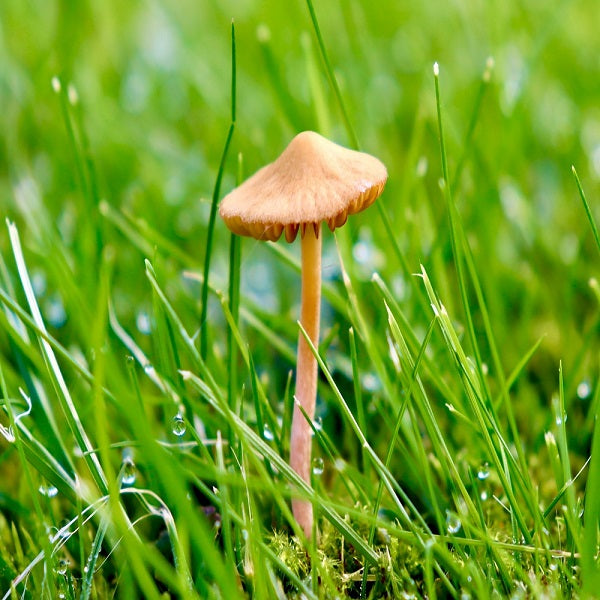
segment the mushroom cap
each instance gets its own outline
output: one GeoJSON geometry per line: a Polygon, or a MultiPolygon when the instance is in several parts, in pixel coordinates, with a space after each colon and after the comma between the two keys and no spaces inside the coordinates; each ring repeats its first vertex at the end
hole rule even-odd
{"type": "Polygon", "coordinates": [[[224,198],[218,211],[229,229],[237,234],[275,242],[285,230],[286,241],[290,242],[295,239],[299,230],[303,236],[306,227],[312,224],[317,232],[320,223],[325,220],[332,231],[346,222],[348,215],[358,213],[372,204],[382,192],[388,176],[385,166],[376,158],[368,154],[344,148],[311,131],[305,131],[295,136],[279,158],[262,168],[224,198]]]}

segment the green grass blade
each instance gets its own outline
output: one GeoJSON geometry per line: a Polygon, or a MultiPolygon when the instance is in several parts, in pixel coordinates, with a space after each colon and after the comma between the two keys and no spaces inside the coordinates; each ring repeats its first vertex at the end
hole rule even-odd
{"type": "MultiPolygon", "coordinates": [[[[228,301],[231,313],[232,319],[235,325],[239,327],[240,297],[242,237],[232,233],[230,237],[229,264],[229,290],[228,301]]],[[[228,403],[231,409],[237,412],[236,408],[238,403],[238,353],[232,328],[230,327],[227,332],[228,371],[229,375],[227,383],[228,387],[228,403]]],[[[238,165],[237,182],[239,186],[243,178],[242,175],[243,168],[242,155],[238,154],[238,165]]]]}
{"type": "MultiPolygon", "coordinates": [[[[63,413],[80,449],[84,456],[85,461],[96,484],[103,495],[108,491],[107,483],[101,466],[79,417],[77,410],[74,404],[53,350],[49,343],[45,339],[40,339],[40,344],[47,366],[48,373],[52,379],[63,413]]],[[[21,247],[19,236],[16,227],[10,223],[8,225],[11,242],[21,282],[34,320],[39,329],[45,331],[44,323],[39,309],[28,273],[21,247]]]]}
{"type": "MultiPolygon", "coordinates": [[[[245,445],[255,452],[261,461],[266,458],[286,477],[303,496],[313,501],[313,491],[273,449],[237,415],[230,412],[223,402],[217,399],[203,381],[196,377],[193,373],[183,371],[182,375],[184,379],[199,390],[219,413],[225,416],[230,423],[237,429],[237,435],[245,445]]],[[[335,512],[327,504],[323,504],[321,508],[322,512],[356,548],[369,562],[376,562],[377,556],[373,550],[367,546],[360,536],[335,512]]]]}
{"type": "Polygon", "coordinates": [[[200,337],[200,354],[203,360],[206,360],[208,351],[208,325],[207,321],[208,309],[208,300],[210,265],[213,247],[213,237],[220,191],[230,144],[234,133],[236,113],[236,61],[235,28],[232,21],[231,28],[231,122],[221,157],[213,192],[207,231],[206,246],[203,270],[203,278],[201,294],[200,337]]]}
{"type": "Polygon", "coordinates": [[[582,556],[582,566],[583,588],[590,598],[600,587],[600,566],[597,559],[597,554],[599,545],[600,511],[600,424],[599,412],[596,407],[594,418],[594,426],[592,436],[591,457],[585,492],[585,501],[582,556]]]}
{"type": "Polygon", "coordinates": [[[572,166],[572,172],[575,179],[576,183],[584,208],[587,217],[595,240],[597,249],[600,253],[600,234],[597,225],[590,207],[587,200],[582,186],[574,166],[572,166]]]}
{"type": "Polygon", "coordinates": [[[326,73],[334,93],[339,108],[341,113],[345,128],[351,144],[355,149],[359,149],[359,142],[351,122],[336,78],[332,66],[330,62],[314,8],[312,0],[306,0],[314,32],[316,36],[319,49],[323,60],[326,73]]]}

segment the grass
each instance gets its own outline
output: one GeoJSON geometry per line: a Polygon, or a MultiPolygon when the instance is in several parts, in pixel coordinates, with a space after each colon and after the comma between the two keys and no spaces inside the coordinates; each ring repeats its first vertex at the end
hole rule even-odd
{"type": "Polygon", "coordinates": [[[398,598],[589,598],[599,586],[598,535],[600,496],[600,386],[598,252],[599,133],[597,41],[592,0],[494,5],[421,3],[418,7],[325,2],[287,3],[81,3],[69,9],[59,3],[4,1],[0,10],[0,88],[3,99],[0,158],[0,415],[0,598],[398,598]],[[219,199],[233,186],[277,155],[296,132],[308,128],[381,157],[391,177],[376,205],[324,239],[323,330],[316,354],[320,373],[311,486],[300,480],[287,464],[299,312],[299,248],[233,237],[215,215],[219,199]],[[313,501],[319,534],[307,541],[290,515],[292,494],[313,501]]]}

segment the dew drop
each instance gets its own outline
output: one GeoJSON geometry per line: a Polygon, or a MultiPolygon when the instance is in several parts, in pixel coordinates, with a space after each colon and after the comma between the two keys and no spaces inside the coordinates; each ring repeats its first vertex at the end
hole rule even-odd
{"type": "Polygon", "coordinates": [[[273,441],[274,439],[274,435],[268,424],[265,424],[263,430],[263,438],[268,441],[273,441]]]}
{"type": "Polygon", "coordinates": [[[136,467],[134,462],[130,457],[126,457],[123,462],[121,472],[121,478],[122,484],[129,486],[134,484],[136,479],[136,467]]]}
{"type": "Polygon", "coordinates": [[[578,398],[583,400],[589,397],[591,393],[591,386],[589,381],[585,380],[578,384],[577,390],[577,394],[578,398]]]}
{"type": "Polygon", "coordinates": [[[489,477],[490,473],[489,464],[490,463],[486,462],[481,465],[481,466],[478,471],[477,476],[479,480],[485,480],[489,477]]]}
{"type": "Polygon", "coordinates": [[[55,572],[59,575],[65,575],[67,571],[69,565],[69,561],[65,559],[60,559],[57,564],[55,570],[55,572]]]}
{"type": "Polygon", "coordinates": [[[317,417],[313,422],[314,427],[316,431],[322,431],[323,427],[323,422],[321,417],[317,417]]]}
{"type": "Polygon", "coordinates": [[[138,330],[141,333],[148,336],[151,332],[151,321],[149,316],[147,312],[142,310],[137,313],[136,318],[136,326],[138,330]]]}
{"type": "Polygon", "coordinates": [[[38,490],[40,494],[49,498],[55,497],[58,493],[58,489],[55,486],[51,485],[40,485],[39,489],[38,490]]]}
{"type": "Polygon", "coordinates": [[[323,474],[324,470],[324,462],[322,458],[321,457],[317,457],[313,459],[312,464],[312,471],[315,476],[319,476],[323,474]]]}
{"type": "Polygon", "coordinates": [[[178,413],[173,419],[172,424],[172,430],[173,434],[179,437],[183,436],[186,432],[186,425],[182,415],[178,413]]]}
{"type": "Polygon", "coordinates": [[[447,530],[449,534],[454,534],[458,532],[461,528],[462,524],[459,518],[456,514],[448,510],[446,512],[447,517],[446,518],[446,524],[447,530]]]}
{"type": "Polygon", "coordinates": [[[483,490],[480,494],[480,497],[481,501],[487,501],[489,497],[488,491],[487,490],[483,490]]]}
{"type": "Polygon", "coordinates": [[[155,370],[152,364],[148,363],[146,364],[145,364],[143,368],[145,373],[151,377],[155,375],[155,370]]]}

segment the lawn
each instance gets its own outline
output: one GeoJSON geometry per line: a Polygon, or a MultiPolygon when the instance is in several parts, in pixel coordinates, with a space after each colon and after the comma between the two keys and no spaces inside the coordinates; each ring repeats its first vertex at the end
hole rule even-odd
{"type": "Polygon", "coordinates": [[[596,0],[418,2],[203,0],[132,1],[2,0],[0,7],[0,500],[0,599],[211,598],[591,598],[600,587],[599,539],[600,509],[600,204],[600,54],[596,0]],[[300,243],[268,242],[232,235],[218,215],[220,199],[261,167],[276,159],[297,133],[311,129],[343,146],[372,154],[386,165],[389,178],[380,199],[333,233],[323,228],[321,325],[316,413],[312,427],[312,473],[307,484],[288,466],[300,311],[300,243]],[[291,514],[292,497],[311,503],[316,521],[308,537],[291,514]]]}

